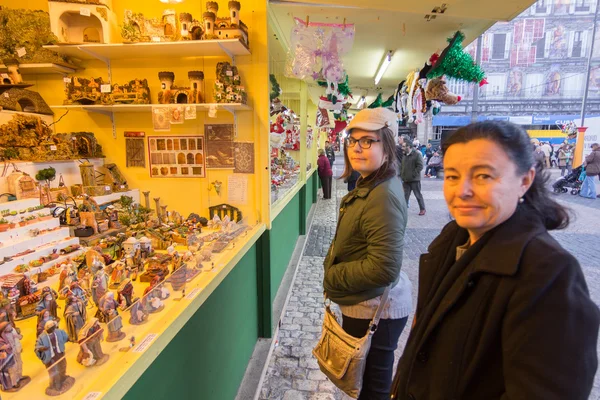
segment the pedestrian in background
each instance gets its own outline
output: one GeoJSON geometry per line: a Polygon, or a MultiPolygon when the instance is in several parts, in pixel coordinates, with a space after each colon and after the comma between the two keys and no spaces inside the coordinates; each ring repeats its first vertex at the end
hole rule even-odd
{"type": "Polygon", "coordinates": [[[571,173],[572,165],[572,148],[569,143],[565,141],[558,151],[559,168],[561,171],[561,176],[564,176],[566,171],[567,175],[571,173]]]}
{"type": "Polygon", "coordinates": [[[395,153],[397,161],[397,169],[398,171],[397,176],[400,177],[402,163],[404,151],[403,152],[402,144],[405,140],[404,136],[399,136],[398,139],[398,143],[395,147],[395,153]]]}
{"type": "Polygon", "coordinates": [[[323,199],[331,199],[332,179],[332,175],[333,175],[330,163],[325,154],[325,150],[319,148],[318,152],[319,156],[317,160],[318,169],[318,173],[323,191],[323,199]]]}
{"type": "Polygon", "coordinates": [[[405,227],[407,222],[407,210],[396,168],[395,145],[397,133],[397,118],[395,112],[382,108],[362,110],[354,116],[347,129],[349,133],[344,151],[345,171],[342,177],[348,177],[352,171],[358,171],[360,175],[356,189],[345,196],[341,201],[338,225],[335,236],[324,263],[324,290],[328,299],[339,305],[343,316],[343,329],[350,335],[362,339],[366,334],[386,288],[390,287],[388,301],[384,304],[380,321],[374,334],[367,357],[362,389],[358,398],[362,400],[388,400],[394,364],[394,351],[412,308],[411,285],[407,275],[401,271],[405,227]]]}
{"type": "Polygon", "coordinates": [[[335,161],[335,151],[333,147],[328,140],[325,143],[325,150],[328,161],[329,159],[330,167],[332,168],[335,161]]]}
{"type": "Polygon", "coordinates": [[[429,165],[429,162],[432,157],[434,153],[434,150],[431,143],[429,143],[426,145],[425,154],[426,159],[425,161],[425,165],[429,165]]]}
{"type": "Polygon", "coordinates": [[[544,142],[543,144],[542,142],[541,148],[544,154],[545,160],[545,164],[546,168],[551,168],[550,159],[551,154],[552,152],[552,148],[548,142],[544,142]]]}
{"type": "Polygon", "coordinates": [[[346,178],[344,180],[347,184],[347,189],[349,192],[355,189],[358,178],[359,180],[360,174],[356,171],[352,171],[352,173],[346,178]]]}
{"type": "Polygon", "coordinates": [[[592,151],[585,159],[584,165],[586,169],[586,177],[581,187],[580,196],[592,199],[597,199],[595,178],[600,175],[600,146],[598,143],[594,143],[591,145],[592,151]]]}
{"type": "Polygon", "coordinates": [[[423,158],[420,152],[414,149],[413,144],[407,141],[402,143],[404,154],[401,175],[403,185],[405,200],[408,204],[411,192],[413,191],[418,202],[420,210],[419,215],[423,217],[426,213],[425,204],[421,191],[421,172],[424,166],[423,162],[423,158]]]}
{"type": "Polygon", "coordinates": [[[597,347],[600,312],[588,292],[586,281],[578,261],[549,234],[549,230],[564,229],[569,225],[569,213],[549,195],[546,183],[549,176],[535,166],[529,136],[520,126],[504,121],[488,121],[461,127],[443,143],[445,175],[444,196],[454,221],[446,225],[420,260],[419,291],[415,322],[397,370],[392,390],[392,399],[459,399],[463,400],[504,399],[587,400],[593,386],[597,365],[597,347]]]}
{"type": "Polygon", "coordinates": [[[542,149],[541,146],[535,146],[534,153],[534,159],[535,163],[540,165],[543,168],[545,164],[545,154],[542,149]]]}

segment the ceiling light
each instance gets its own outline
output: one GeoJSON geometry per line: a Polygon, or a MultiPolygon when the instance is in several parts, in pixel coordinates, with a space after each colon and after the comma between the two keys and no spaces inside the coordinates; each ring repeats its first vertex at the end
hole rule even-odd
{"type": "Polygon", "coordinates": [[[392,51],[391,50],[386,53],[386,54],[384,59],[374,79],[375,85],[377,85],[383,76],[389,66],[391,62],[392,55],[392,51]]]}
{"type": "Polygon", "coordinates": [[[183,0],[160,0],[161,3],[170,4],[178,4],[183,2],[183,0]]]}
{"type": "Polygon", "coordinates": [[[365,96],[362,96],[359,100],[357,104],[357,108],[360,109],[361,109],[364,104],[366,100],[365,96]]]}

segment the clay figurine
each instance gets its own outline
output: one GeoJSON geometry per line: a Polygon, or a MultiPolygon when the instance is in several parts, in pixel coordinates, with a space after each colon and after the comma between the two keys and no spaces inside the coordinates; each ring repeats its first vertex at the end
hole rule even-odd
{"type": "Polygon", "coordinates": [[[69,390],[75,383],[75,379],[67,375],[66,371],[67,367],[67,363],[65,355],[65,344],[68,340],[68,336],[66,332],[57,328],[57,323],[54,321],[48,321],[45,325],[44,330],[38,338],[35,345],[35,354],[44,364],[48,370],[50,382],[45,392],[47,396],[57,396],[62,394],[69,390]]]}
{"type": "Polygon", "coordinates": [[[107,292],[105,296],[101,299],[98,311],[97,316],[101,322],[107,323],[108,332],[107,341],[112,342],[121,340],[127,335],[121,331],[122,326],[122,322],[121,318],[118,314],[118,304],[114,298],[114,292],[107,292]]]}
{"type": "Polygon", "coordinates": [[[73,296],[69,296],[66,301],[66,306],[64,316],[67,328],[68,335],[69,337],[69,341],[76,343],[79,340],[77,335],[80,329],[84,326],[86,319],[87,314],[85,305],[78,299],[73,296]]]}
{"type": "Polygon", "coordinates": [[[92,290],[92,297],[95,303],[98,307],[100,299],[106,294],[108,288],[108,276],[101,267],[96,274],[91,288],[92,290]]]}
{"type": "Polygon", "coordinates": [[[122,281],[123,281],[129,276],[128,271],[124,262],[120,261],[113,263],[115,264],[111,275],[110,284],[110,288],[114,289],[118,288],[122,281]]]}
{"type": "Polygon", "coordinates": [[[51,315],[49,310],[43,310],[42,312],[38,313],[37,328],[36,333],[36,337],[39,337],[40,335],[44,330],[45,324],[49,321],[53,321],[55,320],[51,315]]]}
{"type": "Polygon", "coordinates": [[[97,318],[91,318],[81,329],[78,334],[80,346],[80,350],[77,356],[77,362],[87,367],[93,366],[94,365],[99,366],[105,363],[109,359],[109,355],[103,353],[102,348],[100,343],[103,339],[103,330],[97,318]]]}
{"type": "Polygon", "coordinates": [[[44,310],[48,310],[53,318],[58,322],[60,319],[58,316],[58,310],[59,306],[57,304],[56,300],[57,296],[56,292],[49,287],[44,287],[42,291],[41,298],[36,308],[36,312],[39,313],[44,310]]]}
{"type": "Polygon", "coordinates": [[[122,309],[125,309],[131,306],[133,302],[132,300],[133,294],[133,285],[130,278],[126,278],[120,285],[117,291],[118,294],[117,301],[122,309]]]}
{"type": "Polygon", "coordinates": [[[23,375],[23,364],[21,355],[22,351],[22,346],[20,341],[23,337],[16,331],[11,323],[7,322],[0,322],[0,382],[2,390],[6,392],[16,392],[31,381],[30,377],[23,375]]]}
{"type": "Polygon", "coordinates": [[[129,323],[133,325],[140,325],[146,323],[148,318],[148,313],[146,310],[145,304],[146,299],[145,298],[135,301],[131,307],[130,312],[130,316],[129,323]]]}
{"type": "Polygon", "coordinates": [[[100,299],[96,316],[102,323],[108,323],[111,315],[110,310],[117,310],[118,304],[114,298],[114,293],[109,291],[100,299]]]}

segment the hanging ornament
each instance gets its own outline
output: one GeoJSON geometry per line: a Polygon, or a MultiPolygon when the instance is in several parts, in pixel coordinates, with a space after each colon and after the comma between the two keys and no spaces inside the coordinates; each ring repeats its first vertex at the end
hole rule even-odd
{"type": "Polygon", "coordinates": [[[272,101],[276,99],[282,92],[282,91],[279,84],[278,83],[274,74],[270,74],[270,81],[271,85],[270,100],[272,101]]]}
{"type": "Polygon", "coordinates": [[[481,86],[487,83],[484,71],[474,61],[470,54],[463,51],[462,45],[465,35],[458,30],[453,37],[448,39],[449,44],[444,50],[435,64],[427,75],[429,79],[446,75],[456,79],[471,82],[477,82],[481,86]]]}
{"type": "Polygon", "coordinates": [[[376,99],[373,103],[368,106],[369,109],[381,107],[383,103],[382,99],[382,95],[383,94],[379,93],[376,99]]]}

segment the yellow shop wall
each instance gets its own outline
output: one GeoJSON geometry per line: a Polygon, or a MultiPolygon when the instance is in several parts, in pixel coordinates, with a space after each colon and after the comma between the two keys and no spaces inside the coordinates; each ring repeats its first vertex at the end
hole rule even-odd
{"type": "MultiPolygon", "coordinates": [[[[109,116],[71,109],[65,116],[65,109],[55,109],[55,121],[61,118],[55,125],[56,132],[93,131],[104,149],[107,163],[115,163],[124,175],[130,187],[151,192],[151,197],[160,197],[162,204],[168,205],[168,210],[176,210],[185,215],[193,211],[207,216],[208,207],[227,202],[227,179],[234,170],[206,170],[206,178],[150,178],[146,138],[146,168],[126,168],[124,131],[144,131],[147,136],[203,135],[205,124],[234,123],[233,115],[226,111],[219,111],[216,118],[208,118],[207,113],[198,111],[197,120],[187,121],[180,125],[171,125],[171,132],[154,132],[150,113],[115,113],[116,139],[113,135],[112,125],[109,116]],[[209,188],[212,181],[222,181],[222,187],[220,196],[209,188]]],[[[255,173],[248,175],[247,205],[235,204],[252,224],[258,221],[269,222],[269,188],[268,117],[269,113],[268,82],[268,56],[266,26],[266,2],[257,0],[243,0],[240,18],[248,26],[251,55],[236,57],[236,63],[253,111],[237,111],[237,125],[235,141],[255,143],[255,173]]],[[[216,78],[216,66],[219,61],[231,61],[226,57],[193,57],[183,54],[179,59],[153,59],[115,60],[111,61],[112,83],[123,84],[135,78],[147,79],[150,88],[152,103],[156,104],[160,87],[158,71],[173,71],[175,75],[175,85],[188,86],[187,72],[191,70],[203,70],[205,75],[205,102],[212,102],[213,85],[216,78]]],[[[159,17],[164,9],[171,8],[179,12],[191,12],[194,18],[201,18],[206,2],[186,2],[176,5],[164,5],[158,1],[136,0],[120,0],[112,2],[118,25],[122,22],[125,9],[141,12],[147,17],[159,17]]],[[[39,75],[26,78],[36,84],[31,89],[39,92],[49,105],[61,105],[65,97],[63,80],[57,75],[39,75]]],[[[76,72],[77,77],[102,77],[108,82],[108,68],[102,61],[93,60],[81,63],[86,69],[76,72]]],[[[47,9],[47,1],[41,0],[3,0],[3,5],[13,8],[47,9]]],[[[227,1],[219,1],[219,17],[228,15],[227,1]]]]}

